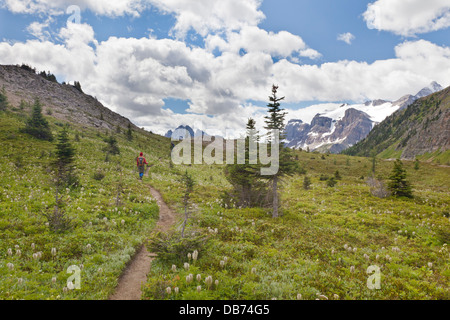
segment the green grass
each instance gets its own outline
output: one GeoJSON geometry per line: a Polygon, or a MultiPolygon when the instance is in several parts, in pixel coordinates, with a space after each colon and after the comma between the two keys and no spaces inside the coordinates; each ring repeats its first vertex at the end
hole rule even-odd
{"type": "MultiPolygon", "coordinates": [[[[156,259],[143,292],[143,299],[295,299],[299,293],[303,299],[316,299],[319,293],[331,299],[449,299],[449,293],[449,205],[449,168],[422,161],[417,171],[412,160],[403,162],[415,195],[414,199],[378,198],[371,195],[365,181],[372,170],[372,159],[339,155],[324,155],[296,151],[301,167],[305,168],[312,182],[311,189],[306,191],[302,187],[304,175],[285,179],[281,191],[282,217],[272,219],[270,209],[222,208],[220,194],[230,187],[223,174],[223,166],[213,165],[169,166],[169,140],[149,133],[135,132],[133,141],[127,141],[123,130],[117,136],[121,153],[106,162],[102,149],[108,132],[82,129],[71,124],[69,134],[77,151],[76,164],[81,187],[67,191],[64,200],[66,213],[73,221],[73,229],[63,234],[54,234],[49,231],[44,214],[52,210],[55,202],[49,167],[55,148],[54,144],[33,139],[19,132],[24,117],[14,113],[0,113],[0,246],[0,299],[105,299],[113,292],[122,271],[137,248],[142,245],[154,228],[158,215],[158,208],[148,189],[149,183],[161,192],[165,201],[180,214],[183,189],[180,177],[187,170],[196,182],[186,234],[202,235],[210,240],[199,250],[198,260],[194,261],[185,256],[166,262],[156,259]],[[140,150],[145,153],[150,164],[154,165],[142,184],[137,181],[135,158],[140,150]],[[72,265],[81,266],[81,290],[64,290],[68,277],[67,268],[72,265]],[[374,265],[381,269],[381,290],[367,289],[367,268],[374,265]],[[342,177],[332,189],[319,179],[322,174],[333,176],[337,169],[342,177]],[[121,180],[120,207],[116,206],[118,185],[121,180]],[[213,277],[213,283],[208,289],[205,283],[206,276],[213,277]],[[100,170],[105,178],[97,181],[93,175],[100,170]],[[41,251],[43,256],[38,260],[33,259],[33,253],[41,251]],[[186,277],[193,273],[194,281],[187,284],[186,277]],[[182,268],[185,261],[190,264],[189,270],[182,268]],[[51,248],[56,248],[56,256],[51,255],[51,248]],[[170,295],[164,290],[170,286],[172,290],[170,295]],[[200,282],[195,279],[198,273],[202,276],[200,282]],[[16,244],[22,255],[16,255],[16,244]],[[74,142],[77,133],[81,141],[74,142]],[[179,294],[174,293],[175,286],[179,288],[179,294]],[[7,268],[12,262],[14,269],[7,268]]],[[[393,167],[393,162],[377,159],[376,175],[386,180],[393,167]]],[[[63,124],[47,116],[55,134],[63,124]]],[[[178,221],[173,231],[176,235],[180,233],[178,221]]]]}
{"type": "MultiPolygon", "coordinates": [[[[155,261],[145,289],[143,299],[296,299],[299,293],[303,299],[316,299],[320,294],[332,299],[449,299],[449,252],[446,244],[450,242],[448,180],[449,170],[430,163],[421,163],[419,170],[413,170],[414,162],[405,162],[408,178],[414,186],[415,199],[377,198],[371,195],[365,181],[371,170],[371,159],[328,154],[323,161],[320,154],[298,152],[299,160],[312,181],[312,189],[307,191],[302,189],[303,176],[296,176],[285,180],[282,196],[283,217],[272,219],[270,210],[254,209],[224,208],[220,206],[219,194],[227,185],[210,184],[205,192],[203,186],[196,189],[196,205],[189,230],[209,237],[208,246],[199,249],[198,261],[189,260],[187,256],[170,262],[155,261]],[[377,265],[381,271],[381,290],[370,290],[367,286],[368,266],[377,265]],[[335,188],[326,187],[326,181],[319,181],[320,174],[333,175],[337,169],[343,178],[335,188]],[[220,284],[207,288],[204,279],[210,276],[220,284]],[[185,277],[192,273],[195,281],[188,283],[185,277]],[[188,271],[183,268],[185,262],[191,263],[188,271]],[[222,267],[223,258],[227,256],[227,263],[222,267]],[[201,281],[195,280],[197,274],[201,274],[201,281]],[[171,295],[164,290],[171,286],[171,295]],[[179,288],[179,294],[174,293],[175,286],[179,288]],[[172,264],[176,264],[176,271],[172,271],[172,264]]],[[[193,175],[222,177],[221,167],[192,166],[187,168],[193,175]]],[[[377,160],[376,176],[387,177],[394,166],[391,161],[377,160]]],[[[177,198],[181,184],[175,184],[165,191],[177,198]]]]}
{"type": "MultiPolygon", "coordinates": [[[[78,188],[64,191],[64,210],[67,216],[72,219],[72,230],[61,234],[50,233],[44,214],[52,211],[55,204],[55,189],[52,183],[52,175],[48,165],[54,158],[55,144],[37,140],[19,132],[19,128],[23,127],[23,117],[13,113],[0,113],[0,169],[2,173],[0,179],[0,299],[105,299],[113,292],[121,272],[156,224],[159,210],[155,200],[150,195],[147,185],[138,182],[134,159],[139,151],[156,150],[148,158],[152,164],[164,153],[162,140],[151,135],[138,134],[132,143],[119,136],[120,156],[112,156],[107,163],[102,148],[106,145],[102,139],[106,134],[71,126],[69,128],[71,141],[76,149],[76,165],[81,184],[78,188]],[[81,290],[65,290],[69,276],[66,269],[72,265],[81,267],[81,290]],[[102,180],[94,180],[94,174],[100,170],[105,176],[102,180]],[[33,253],[41,252],[41,259],[33,259],[33,253]],[[118,207],[118,186],[121,181],[123,188],[119,195],[118,207]],[[51,255],[52,248],[56,248],[56,256],[51,255]],[[74,141],[77,133],[80,141],[74,141]],[[7,268],[11,264],[15,265],[13,269],[7,268]],[[56,282],[51,281],[55,276],[56,282]]],[[[63,124],[49,118],[55,135],[63,124]]]]}

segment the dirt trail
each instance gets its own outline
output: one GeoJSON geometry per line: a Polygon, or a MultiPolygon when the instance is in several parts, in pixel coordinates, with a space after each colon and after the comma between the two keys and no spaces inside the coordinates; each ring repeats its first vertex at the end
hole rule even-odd
{"type": "MultiPolygon", "coordinates": [[[[119,280],[119,283],[114,294],[108,300],[141,300],[141,284],[145,283],[147,279],[147,274],[149,273],[152,261],[156,255],[148,252],[146,246],[143,245],[122,274],[119,280]]],[[[159,207],[159,220],[157,224],[157,229],[164,232],[169,230],[175,223],[176,219],[174,212],[169,208],[163,200],[161,195],[158,191],[151,187],[150,188],[151,194],[156,200],[159,207]]]]}

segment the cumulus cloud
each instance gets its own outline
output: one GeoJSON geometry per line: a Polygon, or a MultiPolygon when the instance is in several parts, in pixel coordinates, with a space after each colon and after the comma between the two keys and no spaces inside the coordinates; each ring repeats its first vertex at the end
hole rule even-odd
{"type": "Polygon", "coordinates": [[[347,33],[340,34],[337,36],[337,40],[342,41],[350,45],[355,38],[355,36],[351,33],[347,32],[347,33]]]}
{"type": "Polygon", "coordinates": [[[126,15],[139,16],[141,11],[147,7],[147,0],[119,0],[115,1],[103,0],[2,0],[0,3],[1,6],[15,13],[35,14],[56,15],[64,14],[67,8],[73,5],[79,6],[83,10],[87,9],[97,14],[113,17],[126,15]]]}
{"type": "Polygon", "coordinates": [[[450,26],[450,4],[448,0],[429,0],[425,1],[421,0],[378,0],[368,5],[367,9],[363,16],[369,28],[374,29],[392,32],[399,35],[406,36],[413,36],[417,34],[430,32],[446,28],[450,26]]]}
{"type": "Polygon", "coordinates": [[[239,30],[247,26],[257,26],[266,16],[259,10],[262,0],[198,0],[194,1],[188,0],[149,0],[150,3],[164,12],[175,15],[176,19],[176,23],[173,29],[174,35],[178,38],[184,38],[189,31],[193,30],[204,37],[211,32],[217,32],[231,30],[239,30]]]}
{"type": "Polygon", "coordinates": [[[288,57],[296,53],[303,56],[315,59],[321,56],[318,52],[307,47],[302,38],[286,31],[281,31],[277,33],[269,32],[256,26],[247,26],[242,28],[239,32],[227,32],[225,39],[220,35],[210,35],[206,37],[205,41],[207,49],[211,51],[217,49],[223,52],[230,52],[238,55],[242,50],[246,53],[263,52],[272,56],[283,57],[288,57]]]}

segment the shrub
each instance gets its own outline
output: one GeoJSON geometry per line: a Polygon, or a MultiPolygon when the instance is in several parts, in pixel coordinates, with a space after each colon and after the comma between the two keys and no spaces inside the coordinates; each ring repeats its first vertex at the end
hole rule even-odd
{"type": "Polygon", "coordinates": [[[206,246],[209,238],[204,236],[188,237],[181,238],[179,234],[173,233],[163,233],[159,232],[149,239],[149,250],[152,252],[157,254],[159,259],[165,262],[174,264],[178,263],[182,263],[186,261],[187,254],[196,250],[199,251],[206,246]]]}
{"type": "Polygon", "coordinates": [[[333,177],[332,177],[328,179],[327,182],[327,186],[330,187],[334,187],[337,183],[336,179],[333,177]]]}
{"type": "Polygon", "coordinates": [[[383,182],[384,181],[379,180],[372,176],[367,179],[367,183],[370,188],[370,191],[373,196],[380,198],[385,198],[390,196],[390,192],[389,191],[383,182]]]}
{"type": "Polygon", "coordinates": [[[310,189],[311,183],[311,181],[309,177],[305,176],[303,182],[303,188],[306,190],[310,189]]]}
{"type": "Polygon", "coordinates": [[[99,170],[93,174],[93,179],[99,181],[103,180],[105,178],[105,174],[100,170],[99,170]]]}

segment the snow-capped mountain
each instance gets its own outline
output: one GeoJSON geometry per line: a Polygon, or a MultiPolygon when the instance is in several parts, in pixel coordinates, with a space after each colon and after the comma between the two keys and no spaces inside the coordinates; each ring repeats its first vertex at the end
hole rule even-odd
{"type": "Polygon", "coordinates": [[[288,147],[295,148],[309,149],[314,151],[338,153],[350,147],[366,137],[374,127],[376,125],[398,110],[405,108],[418,99],[443,89],[438,83],[434,82],[418,92],[415,96],[407,95],[394,102],[379,100],[370,101],[363,104],[339,104],[331,103],[316,105],[298,110],[296,114],[296,119],[291,119],[286,126],[286,142],[288,147]]]}

